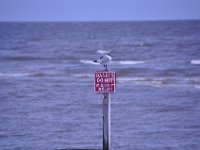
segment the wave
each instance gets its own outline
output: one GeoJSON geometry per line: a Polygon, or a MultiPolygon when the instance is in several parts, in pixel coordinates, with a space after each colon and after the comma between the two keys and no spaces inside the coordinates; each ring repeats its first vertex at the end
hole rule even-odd
{"type": "Polygon", "coordinates": [[[93,79],[94,75],[92,74],[73,74],[72,77],[83,78],[91,78],[92,77],[93,79]]]}
{"type": "MultiPolygon", "coordinates": [[[[115,64],[126,65],[131,65],[142,64],[146,62],[147,61],[137,61],[127,60],[125,61],[111,61],[110,65],[111,64],[115,64]]],[[[91,60],[80,60],[81,63],[86,64],[98,65],[99,64],[94,62],[91,60]]]]}
{"type": "Polygon", "coordinates": [[[136,41],[132,44],[135,46],[141,47],[145,45],[145,43],[141,41],[136,41]]]}
{"type": "Polygon", "coordinates": [[[0,73],[0,77],[40,77],[47,76],[47,74],[38,72],[39,73],[0,73]]]}
{"type": "Polygon", "coordinates": [[[30,56],[13,56],[11,57],[2,57],[2,59],[7,60],[11,61],[9,60],[14,61],[23,61],[36,60],[40,60],[45,58],[34,57],[30,56]]]}
{"type": "Polygon", "coordinates": [[[97,53],[102,54],[106,54],[110,52],[111,51],[105,50],[97,50],[97,53]]]}
{"type": "Polygon", "coordinates": [[[152,85],[156,86],[173,85],[177,85],[175,86],[182,85],[180,86],[186,85],[190,85],[195,87],[196,88],[200,88],[200,78],[164,78],[166,77],[160,78],[156,78],[150,77],[152,78],[142,77],[120,77],[116,80],[120,83],[128,84],[143,85],[152,85]]]}
{"type": "Polygon", "coordinates": [[[98,63],[96,63],[91,60],[80,60],[81,63],[86,64],[98,65],[98,63]]]}
{"type": "Polygon", "coordinates": [[[137,85],[159,85],[163,84],[163,81],[160,79],[156,79],[141,77],[121,77],[116,80],[120,83],[134,84],[137,85]]]}
{"type": "Polygon", "coordinates": [[[146,62],[144,61],[137,61],[128,60],[124,61],[116,61],[110,62],[114,64],[128,65],[142,64],[146,62]]]}
{"type": "Polygon", "coordinates": [[[200,85],[194,85],[195,88],[200,89],[200,85]]]}
{"type": "MultiPolygon", "coordinates": [[[[188,86],[200,89],[200,78],[166,78],[148,77],[117,77],[117,84],[121,84],[137,86],[145,86],[162,87],[166,86],[179,87],[183,87],[188,86]]],[[[91,82],[94,78],[94,74],[72,74],[71,76],[74,78],[81,79],[79,80],[85,81],[89,81],[91,82]]]]}
{"type": "Polygon", "coordinates": [[[200,60],[191,60],[190,63],[193,64],[199,65],[200,64],[200,60]]]}

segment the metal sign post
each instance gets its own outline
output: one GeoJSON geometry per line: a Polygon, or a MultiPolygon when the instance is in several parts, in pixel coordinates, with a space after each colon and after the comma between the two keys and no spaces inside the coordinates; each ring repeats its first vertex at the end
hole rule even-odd
{"type": "Polygon", "coordinates": [[[114,72],[109,72],[106,67],[105,71],[100,71],[95,73],[95,84],[94,88],[96,93],[99,94],[103,94],[103,150],[110,150],[110,100],[110,94],[111,94],[115,93],[116,81],[116,73],[114,72]]]}

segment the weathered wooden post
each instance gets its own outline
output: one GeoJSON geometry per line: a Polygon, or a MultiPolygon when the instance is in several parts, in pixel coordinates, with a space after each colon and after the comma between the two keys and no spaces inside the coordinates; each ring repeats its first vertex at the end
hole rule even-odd
{"type": "Polygon", "coordinates": [[[103,150],[110,150],[110,95],[106,93],[105,95],[104,93],[103,102],[103,150]]]}

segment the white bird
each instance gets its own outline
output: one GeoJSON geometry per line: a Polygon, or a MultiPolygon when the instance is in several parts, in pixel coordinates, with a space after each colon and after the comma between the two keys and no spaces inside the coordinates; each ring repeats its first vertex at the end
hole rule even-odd
{"type": "Polygon", "coordinates": [[[107,71],[107,65],[112,59],[111,54],[107,54],[105,55],[100,57],[99,59],[95,60],[94,61],[94,62],[99,63],[104,66],[106,71],[107,71]]]}

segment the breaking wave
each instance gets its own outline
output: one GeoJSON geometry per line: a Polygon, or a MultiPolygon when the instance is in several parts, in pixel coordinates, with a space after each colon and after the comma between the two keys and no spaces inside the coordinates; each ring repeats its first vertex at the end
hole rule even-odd
{"type": "Polygon", "coordinates": [[[139,85],[150,85],[159,86],[170,85],[177,86],[181,85],[179,86],[188,85],[186,86],[190,85],[195,87],[196,88],[200,88],[200,78],[164,78],[166,77],[160,78],[156,78],[150,77],[152,78],[142,77],[120,77],[116,80],[120,83],[128,84],[139,85]]]}
{"type": "Polygon", "coordinates": [[[105,50],[97,50],[97,53],[102,54],[106,54],[110,52],[111,51],[105,50]]]}
{"type": "Polygon", "coordinates": [[[98,65],[98,63],[96,63],[91,60],[80,60],[81,63],[86,64],[98,65]]]}
{"type": "Polygon", "coordinates": [[[42,60],[46,58],[35,57],[31,56],[13,56],[11,57],[2,57],[2,59],[10,61],[25,61],[38,60],[42,60]]]}
{"type": "Polygon", "coordinates": [[[190,63],[193,64],[199,65],[200,64],[200,60],[191,60],[190,63]]]}
{"type": "MultiPolygon", "coordinates": [[[[146,62],[144,61],[137,61],[127,60],[125,61],[111,61],[110,65],[111,64],[115,64],[126,65],[131,65],[142,64],[146,62]]],[[[80,60],[81,63],[86,64],[97,65],[99,64],[94,62],[91,60],[80,60]]]]}
{"type": "Polygon", "coordinates": [[[92,77],[93,79],[94,75],[92,74],[74,74],[71,76],[79,78],[88,78],[92,77]]]}
{"type": "Polygon", "coordinates": [[[160,79],[154,79],[142,77],[121,77],[116,80],[120,83],[130,84],[139,85],[159,85],[163,84],[163,81],[160,79]]]}
{"type": "Polygon", "coordinates": [[[124,61],[116,61],[110,62],[114,64],[128,65],[142,64],[146,62],[144,61],[135,61],[128,60],[124,61]]]}
{"type": "Polygon", "coordinates": [[[194,85],[195,88],[200,89],[200,85],[194,85]]]}
{"type": "Polygon", "coordinates": [[[38,72],[39,73],[0,73],[0,77],[40,77],[47,76],[47,74],[38,72]]]}

